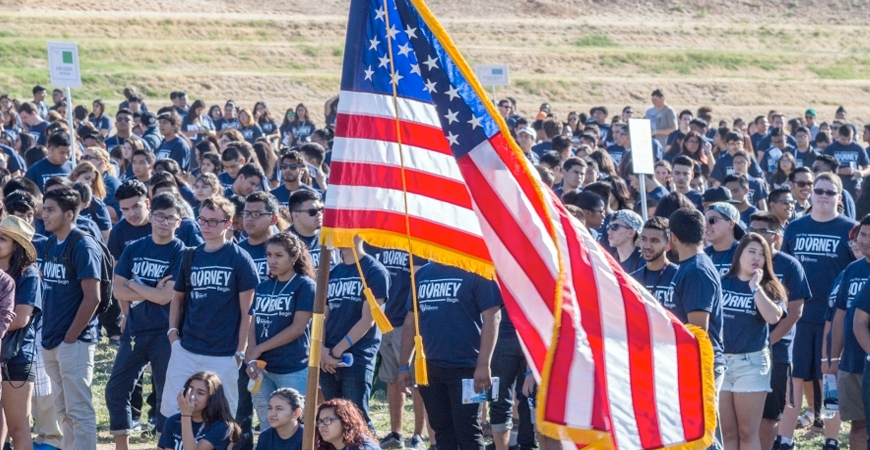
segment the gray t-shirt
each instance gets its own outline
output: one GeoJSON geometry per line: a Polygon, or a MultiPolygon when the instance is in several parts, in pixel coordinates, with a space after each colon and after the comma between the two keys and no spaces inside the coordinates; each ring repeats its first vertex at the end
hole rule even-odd
{"type": "MultiPolygon", "coordinates": [[[[654,107],[649,108],[646,113],[645,118],[649,119],[651,123],[652,131],[667,129],[675,126],[677,118],[674,109],[667,105],[666,105],[661,109],[657,109],[654,107]]],[[[664,147],[667,143],[667,135],[654,135],[653,137],[664,147]]]]}

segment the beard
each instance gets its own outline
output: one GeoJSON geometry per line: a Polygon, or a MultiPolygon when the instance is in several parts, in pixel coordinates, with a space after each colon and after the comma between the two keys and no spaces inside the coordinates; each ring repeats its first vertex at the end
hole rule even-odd
{"type": "Polygon", "coordinates": [[[296,175],[286,175],[282,176],[283,181],[289,183],[293,183],[300,179],[300,175],[298,174],[294,174],[296,175]]]}

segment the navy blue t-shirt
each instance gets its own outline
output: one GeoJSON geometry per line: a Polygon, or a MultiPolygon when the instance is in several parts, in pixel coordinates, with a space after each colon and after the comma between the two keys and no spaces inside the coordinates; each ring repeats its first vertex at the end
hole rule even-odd
{"type": "MultiPolygon", "coordinates": [[[[729,152],[725,152],[715,162],[712,172],[710,173],[710,177],[722,183],[723,183],[726,176],[735,173],[733,165],[733,157],[729,152]]],[[[750,156],[751,160],[748,170],[748,174],[754,177],[763,177],[763,173],[759,165],[755,160],[755,158],[750,156]]]]}
{"type": "Polygon", "coordinates": [[[722,296],[724,352],[728,354],[739,354],[757,352],[767,347],[769,343],[769,330],[766,322],[758,311],[753,294],[748,281],[743,281],[735,276],[722,277],[722,296]]]}
{"type": "Polygon", "coordinates": [[[799,320],[809,323],[824,323],[824,319],[827,296],[837,275],[855,258],[848,244],[848,234],[855,222],[841,215],[828,222],[816,222],[810,214],[790,222],[784,233],[782,251],[795,257],[802,265],[806,273],[810,274],[809,280],[813,295],[811,299],[805,302],[803,313],[799,320]]]}
{"type": "Polygon", "coordinates": [[[705,248],[705,252],[713,263],[720,277],[722,277],[730,270],[735,252],[739,242],[735,240],[729,249],[722,251],[718,251],[714,249],[713,245],[710,245],[705,248]]]}
{"type": "MultiPolygon", "coordinates": [[[[152,226],[149,220],[144,226],[133,226],[123,218],[115,224],[110,232],[109,239],[107,246],[111,255],[118,261],[125,247],[145,236],[150,236],[152,231],[152,226]]],[[[195,247],[204,243],[198,224],[191,219],[184,217],[174,235],[180,239],[185,246],[190,247],[195,247]]]]}
{"type": "Polygon", "coordinates": [[[836,309],[845,311],[845,316],[843,332],[843,352],[838,369],[851,373],[863,373],[865,353],[854,335],[853,324],[857,297],[870,276],[870,263],[865,258],[853,262],[843,271],[843,275],[838,292],[836,302],[836,309]]]}
{"type": "Polygon", "coordinates": [[[619,166],[621,162],[624,157],[629,151],[625,148],[617,144],[613,144],[606,148],[607,153],[611,156],[611,158],[616,166],[619,166]]]}
{"type": "Polygon", "coordinates": [[[189,138],[194,146],[199,142],[200,142],[205,134],[199,134],[200,130],[215,131],[215,126],[211,118],[207,115],[202,115],[199,121],[193,121],[190,116],[185,116],[182,122],[181,131],[186,132],[197,132],[197,134],[189,138]]]}
{"type": "Polygon", "coordinates": [[[224,131],[230,129],[237,129],[240,127],[239,123],[238,118],[225,118],[221,117],[223,118],[218,119],[215,126],[218,131],[224,131]]]}
{"type": "MultiPolygon", "coordinates": [[[[34,314],[42,310],[43,302],[43,283],[40,275],[39,270],[36,266],[32,266],[25,269],[15,281],[15,305],[28,305],[34,307],[34,314]]],[[[36,319],[31,321],[28,325],[28,329],[22,341],[19,352],[11,359],[6,363],[11,366],[31,364],[33,362],[36,352],[36,331],[37,327],[41,326],[41,313],[36,319]]]]}
{"type": "MultiPolygon", "coordinates": [[[[361,318],[363,305],[366,301],[357,265],[341,263],[330,269],[327,299],[329,315],[325,325],[325,346],[331,348],[338,344],[350,330],[361,318]]],[[[359,261],[368,286],[376,299],[385,298],[389,303],[390,276],[386,268],[371,255],[362,255],[359,261]]],[[[355,360],[354,364],[365,364],[373,368],[382,335],[375,324],[347,351],[354,355],[355,360]]]]}
{"type": "Polygon", "coordinates": [[[671,303],[673,294],[672,281],[677,272],[678,268],[676,264],[669,262],[662,270],[656,271],[650,270],[645,266],[631,273],[632,277],[645,287],[648,292],[657,300],[662,304],[671,303]]]}
{"type": "MultiPolygon", "coordinates": [[[[55,244],[43,262],[43,273],[45,288],[43,310],[44,314],[42,344],[45,349],[52,349],[61,344],[67,331],[68,331],[83,300],[83,292],[80,286],[81,279],[99,279],[101,274],[102,254],[97,242],[87,236],[82,236],[72,252],[70,265],[75,269],[75,274],[69,273],[63,261],[69,237],[63,242],[55,244]]],[[[97,320],[95,315],[77,339],[83,342],[96,343],[98,339],[97,320]]]]}
{"type": "Polygon", "coordinates": [[[112,122],[110,118],[105,115],[101,115],[99,118],[91,114],[87,119],[90,123],[94,125],[97,130],[102,130],[111,131],[112,127],[112,122]]]}
{"type": "Polygon", "coordinates": [[[163,140],[155,153],[157,160],[164,159],[172,159],[177,162],[182,171],[188,172],[190,167],[191,151],[189,145],[183,138],[177,136],[171,140],[163,140]]]}
{"type": "Polygon", "coordinates": [[[225,189],[232,188],[232,186],[235,180],[235,178],[231,177],[229,173],[227,172],[221,172],[218,177],[222,187],[225,189]]]}
{"type": "Polygon", "coordinates": [[[84,218],[89,219],[95,223],[100,231],[109,231],[112,227],[111,218],[107,206],[103,201],[96,197],[94,197],[90,206],[80,211],[79,216],[84,218]]]}
{"type": "MultiPolygon", "coordinates": [[[[838,140],[825,147],[824,154],[834,156],[840,164],[840,167],[851,167],[856,170],[859,166],[870,167],[870,160],[866,151],[862,146],[854,142],[851,143],[847,146],[843,146],[838,140]]],[[[840,175],[843,185],[843,189],[854,193],[856,184],[851,175],[840,175]]]]}
{"type": "MultiPolygon", "coordinates": [[[[481,342],[482,312],[493,307],[500,307],[503,303],[497,283],[455,267],[431,262],[418,270],[416,275],[420,333],[425,344],[425,350],[429,364],[445,368],[471,368],[476,367],[481,342]]],[[[406,300],[406,311],[413,311],[412,298],[410,294],[406,300]]]]}
{"type": "MultiPolygon", "coordinates": [[[[155,287],[162,278],[170,275],[175,276],[181,264],[181,256],[185,246],[178,238],[174,238],[170,243],[161,245],[155,244],[151,236],[146,236],[126,246],[114,270],[116,274],[129,280],[136,279],[146,286],[155,287]]],[[[162,305],[146,300],[139,302],[130,302],[130,307],[124,332],[125,335],[140,336],[154,334],[165,333],[168,328],[170,304],[162,305]]]]}
{"type": "Polygon", "coordinates": [[[72,162],[68,160],[60,165],[56,165],[50,162],[47,158],[43,158],[28,169],[24,177],[34,182],[39,187],[40,191],[44,193],[45,189],[45,182],[49,179],[56,176],[65,177],[72,172],[73,168],[72,162]]]}
{"type": "Polygon", "coordinates": [[[17,153],[14,149],[6,145],[0,144],[0,149],[6,156],[6,166],[7,170],[11,173],[15,173],[17,171],[24,171],[27,169],[26,164],[22,156],[17,153]]]}
{"type": "MultiPolygon", "coordinates": [[[[320,229],[312,237],[304,236],[295,230],[295,227],[291,225],[288,230],[301,239],[308,247],[312,262],[315,269],[319,267],[321,252],[321,246],[319,241],[320,229]]],[[[334,249],[331,255],[330,264],[333,267],[341,261],[339,254],[337,249],[334,249]]]]}
{"type": "Polygon", "coordinates": [[[274,428],[270,428],[260,433],[257,444],[256,450],[302,450],[303,434],[304,425],[300,424],[299,425],[295,433],[287,439],[282,439],[274,428]]]}
{"type": "MultiPolygon", "coordinates": [[[[260,283],[255,292],[254,301],[249,313],[252,317],[255,330],[256,346],[270,339],[291,325],[297,311],[312,312],[315,292],[315,281],[304,275],[297,274],[285,283],[273,277],[260,283]]],[[[285,374],[299,371],[307,367],[310,343],[310,328],[306,330],[300,337],[287,344],[263,353],[259,359],[267,363],[266,370],[271,373],[285,374]]]]}
{"type": "MultiPolygon", "coordinates": [[[[799,262],[792,256],[782,252],[777,252],[773,254],[772,261],[774,271],[776,276],[786,289],[789,302],[808,299],[813,295],[808,280],[804,271],[799,262]]],[[[772,345],[772,362],[777,363],[791,363],[792,349],[792,345],[795,334],[795,327],[793,326],[781,339],[772,345]]],[[[769,325],[769,329],[773,330],[777,325],[769,325]]]]}
{"type": "MultiPolygon", "coordinates": [[[[854,307],[869,314],[870,314],[870,283],[865,283],[861,290],[855,297],[854,307]]],[[[854,334],[854,328],[851,333],[854,334]]]]}
{"type": "Polygon", "coordinates": [[[39,145],[45,145],[47,139],[44,137],[44,133],[49,124],[46,120],[36,125],[28,125],[28,131],[34,139],[39,145]]]}
{"type": "MultiPolygon", "coordinates": [[[[297,191],[296,190],[292,191],[288,190],[283,183],[276,188],[270,191],[273,196],[275,196],[278,201],[281,205],[285,207],[289,207],[289,198],[292,193],[297,191]]],[[[299,190],[308,190],[320,193],[317,190],[305,184],[301,184],[299,190]]]]}
{"type": "Polygon", "coordinates": [[[256,140],[264,135],[262,128],[258,124],[254,124],[253,126],[247,127],[240,126],[238,129],[241,133],[245,140],[249,143],[253,145],[256,141],[256,140]]]}
{"type": "Polygon", "coordinates": [[[614,256],[617,260],[624,271],[629,274],[645,266],[645,261],[642,257],[642,255],[639,247],[635,247],[635,251],[624,261],[619,261],[619,257],[617,252],[614,252],[614,256]]]}
{"type": "MultiPolygon", "coordinates": [[[[229,428],[225,422],[214,422],[206,424],[200,422],[196,422],[191,419],[192,429],[195,440],[198,442],[203,439],[211,443],[215,450],[223,450],[227,449],[230,443],[229,436],[229,428]]],[[[177,414],[166,419],[159,442],[157,446],[164,449],[176,450],[183,449],[183,444],[181,430],[181,415],[177,414]]]]}
{"type": "MultiPolygon", "coordinates": [[[[190,278],[192,290],[182,330],[181,346],[193,353],[211,356],[231,356],[235,354],[238,344],[238,333],[242,316],[240,306],[239,293],[257,288],[259,281],[254,264],[249,255],[235,244],[227,243],[217,251],[206,251],[204,245],[197,247],[194,253],[190,278]]],[[[175,292],[185,292],[186,288],[180,265],[175,277],[175,292]]]]}
{"type": "Polygon", "coordinates": [[[745,226],[751,222],[751,215],[759,211],[755,206],[751,205],[745,210],[740,213],[740,220],[745,226]]]}
{"type": "MultiPolygon", "coordinates": [[[[388,271],[391,279],[388,297],[391,301],[387,302],[384,307],[385,313],[391,324],[395,327],[402,326],[407,315],[404,299],[409,296],[411,282],[409,253],[402,250],[392,249],[383,249],[365,244],[365,252],[377,259],[388,271]]],[[[422,267],[428,262],[420,258],[415,257],[414,262],[416,268],[422,267]]]]}
{"type": "Polygon", "coordinates": [[[266,259],[266,241],[258,245],[254,245],[250,244],[249,239],[244,239],[238,243],[238,246],[247,252],[250,256],[254,263],[260,282],[264,282],[269,276],[269,271],[266,259]]]}
{"type": "Polygon", "coordinates": [[[820,154],[817,150],[811,147],[805,152],[801,152],[796,148],[792,153],[795,159],[796,167],[811,167],[813,162],[820,154]]]}
{"type": "Polygon", "coordinates": [[[702,311],[710,313],[708,331],[716,357],[716,363],[724,364],[721,354],[723,350],[722,331],[722,291],[719,274],[711,259],[705,254],[697,254],[681,262],[672,282],[672,294],[671,301],[662,305],[684,323],[688,323],[688,313],[696,311],[702,311]]]}

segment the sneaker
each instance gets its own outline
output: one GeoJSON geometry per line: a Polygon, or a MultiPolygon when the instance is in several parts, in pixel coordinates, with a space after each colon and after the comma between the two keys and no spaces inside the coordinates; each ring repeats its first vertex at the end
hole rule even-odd
{"type": "Polygon", "coordinates": [[[799,416],[797,426],[796,424],[796,429],[800,429],[809,427],[814,421],[814,416],[811,412],[807,411],[803,415],[799,416]]]}
{"type": "Polygon", "coordinates": [[[396,432],[392,432],[379,442],[382,449],[400,449],[404,447],[403,441],[400,435],[396,432]]]}
{"type": "Polygon", "coordinates": [[[778,435],[777,435],[773,444],[772,450],[781,450],[781,441],[782,437],[778,435]]]}
{"type": "Polygon", "coordinates": [[[794,450],[794,442],[786,444],[781,442],[780,442],[779,446],[779,450],[794,450]]]}
{"type": "Polygon", "coordinates": [[[423,450],[426,448],[422,438],[423,437],[418,434],[414,434],[411,439],[409,448],[410,448],[414,450],[423,450]]]}
{"type": "Polygon", "coordinates": [[[826,439],[823,448],[823,450],[839,450],[839,444],[838,440],[834,439],[826,439]]]}

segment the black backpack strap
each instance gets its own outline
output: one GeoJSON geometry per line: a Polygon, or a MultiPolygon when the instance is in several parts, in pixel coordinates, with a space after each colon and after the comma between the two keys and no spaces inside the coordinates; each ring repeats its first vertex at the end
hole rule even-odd
{"type": "Polygon", "coordinates": [[[71,279],[75,279],[75,267],[72,263],[72,257],[75,247],[79,241],[86,233],[76,228],[72,228],[67,238],[67,244],[64,255],[64,264],[66,265],[68,274],[70,275],[71,279]]]}
{"type": "Polygon", "coordinates": [[[184,284],[184,295],[180,306],[178,327],[180,336],[183,328],[187,309],[192,289],[191,283],[192,261],[196,247],[190,247],[185,249],[182,257],[181,276],[180,277],[184,284]]]}

